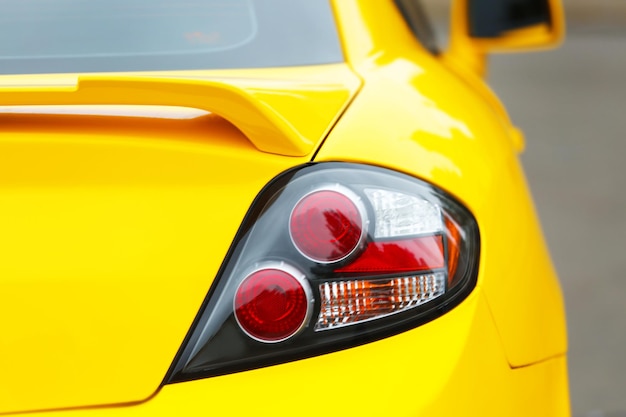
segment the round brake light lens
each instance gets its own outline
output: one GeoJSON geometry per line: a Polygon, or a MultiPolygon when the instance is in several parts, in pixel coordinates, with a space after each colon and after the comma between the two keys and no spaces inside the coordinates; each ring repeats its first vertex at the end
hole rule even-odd
{"type": "Polygon", "coordinates": [[[305,278],[299,274],[295,268],[290,268],[284,265],[272,265],[257,270],[249,274],[241,283],[236,292],[234,303],[235,317],[242,330],[252,338],[265,343],[281,342],[297,334],[307,324],[311,311],[311,291],[305,278]]]}
{"type": "Polygon", "coordinates": [[[334,189],[328,188],[319,189],[304,196],[296,205],[291,214],[289,225],[292,242],[302,255],[315,262],[325,264],[337,262],[346,258],[362,247],[367,233],[367,213],[359,197],[347,188],[337,185],[334,189]]]}

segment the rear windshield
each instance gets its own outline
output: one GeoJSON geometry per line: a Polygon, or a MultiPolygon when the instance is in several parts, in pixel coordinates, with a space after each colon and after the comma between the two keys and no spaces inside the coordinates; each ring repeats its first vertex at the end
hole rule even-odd
{"type": "Polygon", "coordinates": [[[132,71],[241,68],[287,66],[335,63],[343,60],[331,8],[327,0],[0,0],[0,74],[132,71]]]}

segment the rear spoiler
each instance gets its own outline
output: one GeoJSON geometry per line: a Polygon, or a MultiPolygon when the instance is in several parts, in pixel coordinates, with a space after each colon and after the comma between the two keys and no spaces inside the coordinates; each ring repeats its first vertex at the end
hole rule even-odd
{"type": "MultiPolygon", "coordinates": [[[[200,78],[133,76],[95,76],[79,76],[75,85],[31,86],[0,85],[0,106],[43,106],[117,105],[172,106],[200,109],[220,116],[232,123],[261,151],[290,156],[305,156],[312,152],[326,134],[356,90],[354,83],[315,81],[236,80],[219,81],[200,78]]],[[[353,77],[338,77],[344,79],[353,77]]]]}

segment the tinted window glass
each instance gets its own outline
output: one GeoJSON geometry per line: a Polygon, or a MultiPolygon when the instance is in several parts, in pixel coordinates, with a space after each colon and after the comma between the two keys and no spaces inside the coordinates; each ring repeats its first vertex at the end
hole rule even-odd
{"type": "Polygon", "coordinates": [[[395,0],[396,4],[405,20],[413,33],[424,46],[433,53],[437,54],[440,52],[438,43],[431,25],[431,23],[422,3],[417,0],[395,0]]]}
{"type": "Polygon", "coordinates": [[[0,73],[86,72],[265,67],[331,63],[343,60],[330,6],[326,0],[21,0],[0,0],[0,73]]]}

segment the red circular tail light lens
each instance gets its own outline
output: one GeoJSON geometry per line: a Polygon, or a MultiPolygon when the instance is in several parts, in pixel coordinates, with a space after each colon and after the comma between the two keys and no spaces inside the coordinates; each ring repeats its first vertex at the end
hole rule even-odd
{"type": "Polygon", "coordinates": [[[296,205],[291,214],[289,225],[291,239],[296,248],[307,258],[316,262],[325,264],[341,261],[349,256],[362,246],[367,233],[366,228],[367,222],[366,211],[358,196],[345,187],[336,186],[336,189],[319,189],[304,196],[296,205]]]}
{"type": "Polygon", "coordinates": [[[311,291],[303,277],[297,278],[300,274],[296,271],[282,265],[280,266],[271,266],[256,270],[247,276],[241,283],[236,292],[234,303],[235,317],[241,328],[252,338],[267,343],[284,341],[298,333],[305,325],[310,317],[311,303],[311,291]]]}

